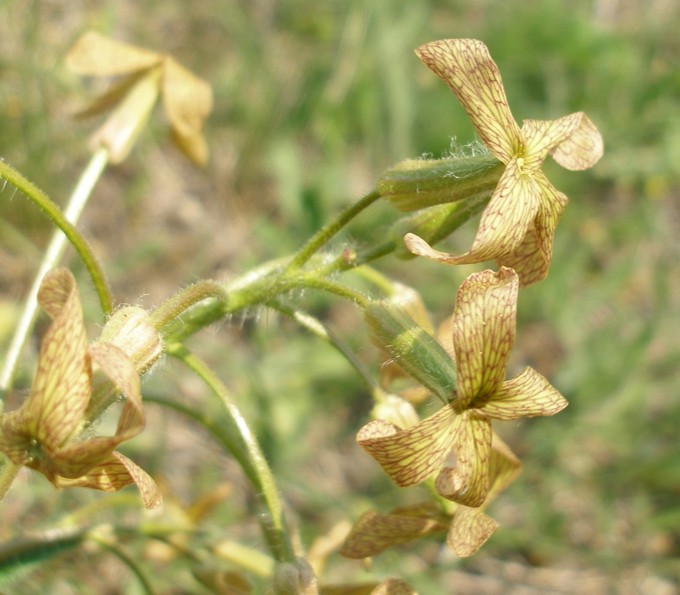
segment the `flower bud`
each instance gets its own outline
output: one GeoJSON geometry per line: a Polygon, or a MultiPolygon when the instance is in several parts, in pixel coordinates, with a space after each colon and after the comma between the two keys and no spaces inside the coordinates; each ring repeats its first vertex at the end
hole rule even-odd
{"type": "Polygon", "coordinates": [[[101,334],[100,341],[111,343],[119,348],[132,360],[139,374],[143,374],[151,368],[163,353],[163,346],[161,338],[158,332],[152,324],[148,313],[144,309],[134,306],[125,306],[114,312],[106,324],[101,334]]]}
{"type": "Polygon", "coordinates": [[[417,425],[420,419],[413,405],[405,399],[397,395],[380,391],[378,395],[376,404],[373,408],[371,414],[374,419],[382,419],[404,429],[417,425]]]}
{"type": "Polygon", "coordinates": [[[403,308],[385,301],[370,303],[365,310],[365,320],[370,330],[371,338],[376,345],[391,356],[402,369],[445,402],[449,401],[455,389],[455,368],[451,358],[442,346],[423,328],[417,324],[403,308]]]}
{"type": "Polygon", "coordinates": [[[378,180],[377,186],[378,192],[396,208],[402,211],[412,211],[445,203],[455,202],[482,194],[490,194],[495,189],[504,169],[504,165],[491,155],[466,157],[435,160],[417,159],[406,159],[387,171],[378,180]]]}

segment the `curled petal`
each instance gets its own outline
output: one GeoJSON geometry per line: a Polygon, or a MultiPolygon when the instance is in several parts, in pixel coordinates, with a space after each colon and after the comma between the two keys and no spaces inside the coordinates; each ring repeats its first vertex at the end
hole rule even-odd
{"type": "Polygon", "coordinates": [[[512,269],[502,268],[497,272],[487,270],[470,275],[461,285],[457,294],[453,320],[453,343],[456,358],[458,393],[462,407],[489,399],[504,381],[507,361],[515,339],[516,309],[519,283],[517,275],[512,269]]]}
{"type": "Polygon", "coordinates": [[[414,427],[404,430],[383,420],[375,420],[364,426],[357,435],[357,441],[383,468],[388,475],[399,485],[403,487],[420,483],[441,468],[450,451],[454,438],[456,414],[451,406],[446,406],[414,427]]]}
{"type": "Polygon", "coordinates": [[[564,141],[557,146],[551,153],[553,159],[563,167],[570,170],[584,170],[593,166],[603,156],[603,139],[598,129],[585,114],[581,113],[579,127],[564,141]]]}
{"type": "Polygon", "coordinates": [[[339,552],[344,556],[353,559],[360,559],[373,556],[392,546],[401,544],[418,538],[431,533],[445,530],[446,526],[432,518],[394,514],[383,515],[373,511],[367,511],[357,520],[339,552]]]}
{"type": "Polygon", "coordinates": [[[452,447],[456,457],[455,467],[444,467],[435,481],[435,489],[442,496],[465,506],[478,507],[484,503],[489,489],[489,460],[492,438],[491,424],[485,416],[473,410],[465,412],[458,417],[454,423],[456,430],[455,441],[452,447]]]}
{"type": "Polygon", "coordinates": [[[526,286],[544,279],[548,272],[552,256],[554,232],[558,221],[568,202],[567,196],[556,190],[543,174],[542,172],[536,172],[534,180],[541,190],[541,201],[533,224],[529,229],[521,244],[513,253],[497,258],[498,265],[513,268],[519,276],[521,286],[526,286]]]}
{"type": "Polygon", "coordinates": [[[119,490],[134,483],[138,486],[145,507],[149,509],[158,507],[162,502],[162,497],[153,479],[128,458],[117,452],[113,452],[109,457],[84,475],[71,479],[63,477],[57,477],[52,480],[56,487],[82,487],[111,492],[119,490]]]}
{"type": "Polygon", "coordinates": [[[66,59],[69,67],[75,72],[81,75],[98,76],[115,76],[133,73],[150,67],[160,62],[162,58],[161,54],[114,40],[95,32],[86,32],[76,43],[69,52],[66,59]]]}
{"type": "Polygon", "coordinates": [[[546,416],[554,415],[566,407],[568,403],[564,397],[550,384],[548,380],[532,368],[528,367],[520,375],[511,380],[505,381],[489,402],[484,405],[482,409],[489,417],[500,420],[512,420],[525,417],[546,416]]]}
{"type": "Polygon", "coordinates": [[[449,39],[428,43],[418,48],[416,52],[420,59],[451,88],[471,119],[479,135],[495,156],[503,162],[508,163],[521,145],[520,131],[511,113],[498,68],[489,53],[488,49],[481,41],[470,39],[449,39]]]}
{"type": "Polygon", "coordinates": [[[26,433],[50,450],[56,449],[68,440],[76,432],[89,399],[91,382],[91,366],[82,314],[82,310],[74,277],[67,269],[57,269],[46,274],[38,295],[39,304],[55,319],[41,342],[38,368],[30,395],[21,409],[25,413],[26,433]]]}
{"type": "Polygon", "coordinates": [[[110,343],[103,342],[91,345],[90,350],[93,360],[126,397],[127,401],[120,418],[117,431],[121,441],[129,438],[139,433],[144,428],[144,417],[139,376],[133,362],[121,349],[110,343]]]}
{"type": "Polygon", "coordinates": [[[489,466],[490,489],[483,507],[484,508],[492,501],[520,474],[521,463],[516,456],[497,434],[493,433],[492,438],[492,443],[489,466]]]}
{"type": "Polygon", "coordinates": [[[458,256],[434,250],[424,240],[413,234],[407,234],[404,239],[405,244],[412,253],[450,264],[459,264],[476,263],[499,258],[512,254],[521,244],[537,213],[540,205],[540,188],[532,177],[521,173],[516,159],[509,163],[503,174],[489,203],[483,212],[476,238],[470,250],[458,256]]]}
{"type": "MultiPolygon", "coordinates": [[[[525,120],[521,130],[526,146],[525,150],[527,166],[533,169],[539,168],[547,155],[556,150],[576,134],[580,127],[585,114],[578,112],[553,120],[525,120]]],[[[558,150],[559,155],[563,153],[558,150]]]]}
{"type": "Polygon", "coordinates": [[[489,538],[498,527],[498,523],[480,510],[466,507],[460,507],[456,512],[447,537],[447,545],[460,557],[469,557],[476,553],[489,538]]]}

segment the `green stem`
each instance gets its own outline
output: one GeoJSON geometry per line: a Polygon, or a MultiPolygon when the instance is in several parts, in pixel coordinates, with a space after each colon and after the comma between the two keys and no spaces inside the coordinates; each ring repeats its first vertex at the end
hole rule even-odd
{"type": "Polygon", "coordinates": [[[242,464],[245,473],[260,497],[268,512],[267,518],[262,521],[264,535],[275,559],[280,562],[291,562],[295,560],[295,554],[290,535],[284,519],[283,508],[273,475],[255,437],[224,384],[205,363],[180,344],[175,343],[167,347],[167,353],[181,360],[204,381],[225,407],[232,429],[239,437],[239,441],[229,441],[229,447],[232,453],[242,464]]]}
{"type": "Polygon", "coordinates": [[[148,595],[153,595],[155,592],[151,583],[136,560],[125,552],[107,537],[100,535],[95,531],[88,533],[88,538],[110,552],[122,561],[138,579],[142,592],[148,595]]]}
{"type": "Polygon", "coordinates": [[[37,295],[44,275],[51,269],[55,267],[62,256],[68,239],[82,259],[91,276],[105,313],[111,312],[112,300],[103,272],[97,260],[86,241],[74,226],[90,196],[93,188],[108,162],[108,152],[101,148],[92,157],[73,192],[63,213],[55,203],[41,190],[12,167],[0,160],[0,176],[16,187],[44,211],[63,233],[57,231],[49,244],[26,300],[24,308],[5,358],[0,375],[0,407],[12,383],[18,360],[38,314],[37,295]]]}
{"type": "Polygon", "coordinates": [[[272,308],[290,317],[314,335],[334,347],[337,351],[341,353],[357,372],[372,393],[380,388],[374,377],[356,356],[349,347],[333,330],[316,318],[307,313],[289,307],[274,300],[268,305],[272,308]]]}
{"type": "Polygon", "coordinates": [[[183,313],[196,304],[208,298],[216,298],[222,301],[226,300],[226,293],[223,287],[216,282],[208,280],[209,281],[201,281],[188,287],[184,288],[157,308],[150,316],[151,321],[155,328],[160,329],[171,323],[183,313]]]}
{"type": "Polygon", "coordinates": [[[381,195],[377,190],[373,190],[358,201],[342,212],[333,220],[316,233],[297,253],[290,262],[284,271],[284,274],[293,270],[300,268],[344,227],[355,217],[381,197],[381,195]]]}

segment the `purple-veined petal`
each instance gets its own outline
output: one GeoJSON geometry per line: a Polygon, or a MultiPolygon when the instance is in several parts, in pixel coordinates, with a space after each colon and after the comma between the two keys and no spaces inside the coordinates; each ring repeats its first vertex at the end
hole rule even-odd
{"type": "Polygon", "coordinates": [[[73,275],[66,269],[56,269],[46,274],[38,294],[38,301],[53,319],[52,324],[42,340],[37,371],[30,395],[21,409],[25,411],[26,431],[38,442],[53,450],[65,443],[78,429],[89,400],[91,387],[91,366],[82,314],[82,309],[73,275]]]}
{"type": "Polygon", "coordinates": [[[521,147],[522,143],[520,131],[511,113],[498,68],[489,53],[488,49],[481,41],[472,39],[448,39],[428,43],[418,48],[416,52],[420,59],[451,88],[471,119],[479,135],[494,155],[504,163],[508,163],[521,147]]]}
{"type": "Polygon", "coordinates": [[[531,176],[520,173],[517,160],[512,160],[505,170],[488,205],[483,212],[476,237],[470,250],[460,255],[453,255],[433,249],[427,242],[414,234],[407,234],[404,238],[405,245],[412,253],[449,264],[466,264],[482,262],[503,257],[513,253],[521,244],[536,215],[540,205],[540,188],[531,176]]]}
{"type": "Polygon", "coordinates": [[[528,168],[534,170],[539,168],[548,154],[564,143],[578,131],[584,113],[578,112],[553,120],[524,120],[521,131],[525,144],[525,161],[528,168]]]}
{"type": "Polygon", "coordinates": [[[454,467],[444,467],[435,481],[435,489],[441,496],[465,506],[477,507],[482,505],[486,498],[489,488],[489,457],[491,448],[492,436],[491,423],[485,415],[473,410],[468,410],[459,415],[454,422],[456,431],[454,443],[452,449],[455,453],[456,461],[454,467]]]}
{"type": "Polygon", "coordinates": [[[447,545],[453,550],[455,554],[462,558],[471,556],[477,552],[484,544],[498,527],[498,523],[478,509],[463,506],[458,508],[456,512],[447,536],[447,545]]]}
{"type": "Polygon", "coordinates": [[[520,375],[513,379],[504,382],[490,401],[485,404],[482,409],[489,417],[500,420],[512,420],[525,417],[548,416],[556,414],[567,406],[567,401],[549,382],[546,378],[528,366],[520,375]]]}
{"type": "Polygon", "coordinates": [[[357,435],[356,440],[383,468],[388,475],[399,485],[403,487],[420,483],[440,469],[450,452],[455,430],[454,422],[456,415],[451,405],[444,407],[415,426],[405,430],[383,420],[375,420],[362,427],[357,435]]]}
{"type": "Polygon", "coordinates": [[[602,136],[594,123],[583,113],[578,128],[566,139],[554,148],[551,154],[555,161],[567,169],[575,171],[589,169],[602,157],[604,148],[602,136]]]}
{"type": "Polygon", "coordinates": [[[445,530],[446,526],[434,518],[396,514],[382,514],[372,511],[365,511],[357,521],[344,542],[340,552],[343,556],[353,559],[360,559],[373,556],[390,547],[410,541],[431,533],[445,530]]]}
{"type": "Polygon", "coordinates": [[[505,379],[507,361],[514,342],[516,321],[516,307],[519,283],[517,275],[512,269],[502,268],[497,272],[487,270],[470,275],[460,286],[457,295],[452,328],[457,370],[457,387],[460,407],[474,406],[478,402],[482,404],[495,393],[505,379]]]}

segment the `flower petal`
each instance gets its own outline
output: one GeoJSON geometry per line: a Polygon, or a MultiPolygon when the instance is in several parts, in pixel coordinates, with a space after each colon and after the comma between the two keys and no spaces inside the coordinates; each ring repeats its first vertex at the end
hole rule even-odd
{"type": "Polygon", "coordinates": [[[435,489],[442,496],[465,506],[477,507],[482,505],[486,498],[489,488],[489,458],[491,449],[492,435],[491,424],[487,417],[474,410],[463,412],[455,421],[454,425],[456,429],[455,440],[452,448],[456,456],[456,462],[455,467],[444,467],[435,481],[435,489]]]}
{"type": "Polygon", "coordinates": [[[66,59],[68,66],[75,72],[81,75],[102,76],[115,76],[133,73],[148,68],[161,61],[162,55],[142,48],[114,40],[95,32],[91,31],[82,35],[69,52],[66,59]]]}
{"type": "Polygon", "coordinates": [[[164,62],[163,80],[162,82],[164,106],[169,120],[173,128],[180,136],[187,137],[193,136],[201,131],[203,124],[213,107],[212,89],[206,81],[198,77],[182,66],[171,57],[167,57],[164,62]]]}
{"type": "Polygon", "coordinates": [[[463,507],[459,507],[456,512],[447,537],[447,545],[460,557],[469,557],[476,553],[489,538],[498,527],[498,523],[478,509],[463,507]]]}
{"type": "Polygon", "coordinates": [[[145,423],[140,388],[140,380],[134,363],[121,349],[110,343],[102,342],[90,345],[90,351],[93,360],[120,390],[127,399],[126,407],[124,407],[118,426],[117,433],[121,441],[129,438],[139,433],[143,428],[145,423]]]}
{"type": "Polygon", "coordinates": [[[28,434],[51,450],[65,443],[77,431],[89,399],[91,386],[91,366],[82,314],[82,310],[74,278],[70,271],[62,268],[54,270],[46,274],[38,294],[39,303],[54,320],[41,343],[38,368],[30,395],[24,405],[28,434]]]}
{"type": "Polygon", "coordinates": [[[400,486],[409,486],[422,482],[442,467],[450,451],[454,438],[455,427],[453,422],[456,416],[452,406],[446,406],[414,427],[404,430],[383,420],[374,420],[360,429],[356,439],[359,445],[375,458],[389,476],[400,486]]]}
{"type": "Polygon", "coordinates": [[[53,482],[56,487],[83,487],[111,492],[119,490],[133,483],[137,485],[145,507],[149,509],[159,507],[162,502],[162,497],[156,484],[150,476],[128,458],[118,452],[114,452],[107,459],[84,475],[73,479],[58,476],[53,482]]]}
{"type": "Polygon", "coordinates": [[[548,153],[569,139],[579,128],[583,113],[575,113],[553,120],[524,120],[521,131],[525,142],[525,162],[527,167],[534,170],[540,167],[548,153]]]}
{"type": "Polygon", "coordinates": [[[394,514],[383,515],[373,511],[366,511],[356,522],[344,542],[340,551],[341,555],[353,559],[360,559],[373,556],[392,546],[401,544],[418,538],[431,533],[445,530],[446,526],[432,518],[394,514]]]}
{"type": "Polygon", "coordinates": [[[495,432],[492,435],[492,445],[489,464],[490,489],[483,507],[484,508],[492,501],[519,475],[522,463],[495,432]]]}
{"type": "Polygon", "coordinates": [[[489,402],[481,408],[489,417],[500,420],[512,420],[525,417],[546,416],[554,415],[566,407],[568,403],[564,397],[550,384],[548,380],[532,368],[527,367],[520,375],[511,380],[505,381],[489,402]]]}
{"type": "Polygon", "coordinates": [[[520,278],[520,286],[526,286],[544,279],[547,275],[552,256],[554,232],[558,221],[568,202],[567,196],[556,190],[540,170],[533,177],[535,182],[540,188],[540,205],[533,224],[529,229],[521,245],[513,253],[497,258],[498,265],[514,268],[520,278]]]}
{"type": "Polygon", "coordinates": [[[540,204],[540,188],[532,177],[521,173],[517,160],[511,160],[503,174],[489,203],[483,212],[476,238],[470,250],[463,254],[457,256],[434,250],[424,240],[413,234],[407,234],[404,239],[405,244],[412,253],[450,264],[459,264],[476,263],[499,258],[512,254],[520,246],[538,211],[540,204]]]}
{"type": "Polygon", "coordinates": [[[487,48],[481,41],[470,39],[449,39],[428,43],[416,49],[416,55],[451,88],[468,114],[481,138],[495,156],[505,163],[509,162],[522,144],[520,131],[511,113],[503,86],[500,73],[487,48]]]}
{"type": "Polygon", "coordinates": [[[502,268],[497,272],[487,270],[470,275],[461,285],[457,294],[453,320],[453,342],[456,359],[458,395],[462,407],[473,405],[492,397],[505,378],[507,360],[515,338],[516,308],[519,282],[517,275],[512,269],[502,268]]]}
{"type": "Polygon", "coordinates": [[[557,146],[551,153],[554,160],[562,166],[570,170],[584,170],[593,166],[603,156],[603,139],[598,129],[585,114],[581,114],[579,126],[568,138],[557,146]]]}

